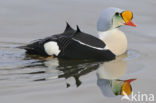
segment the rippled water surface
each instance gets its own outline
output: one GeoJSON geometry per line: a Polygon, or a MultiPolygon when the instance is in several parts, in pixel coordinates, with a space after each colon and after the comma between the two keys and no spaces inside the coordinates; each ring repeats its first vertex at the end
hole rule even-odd
{"type": "Polygon", "coordinates": [[[143,93],[156,95],[155,73],[156,49],[156,33],[155,29],[156,19],[155,21],[156,16],[152,11],[155,7],[156,2],[153,0],[139,0],[134,2],[133,0],[129,1],[120,0],[114,1],[111,0],[107,1],[98,0],[88,1],[75,0],[65,1],[61,0],[57,1],[45,0],[47,1],[39,0],[15,0],[11,1],[7,0],[0,0],[0,101],[3,103],[52,103],[63,103],[67,102],[72,103],[111,103],[130,102],[127,100],[121,101],[121,86],[127,81],[133,81],[129,84],[125,84],[125,90],[128,94],[129,87],[132,88],[132,92],[137,93],[143,93]],[[110,6],[133,10],[134,16],[134,20],[139,26],[135,28],[123,27],[120,30],[124,31],[128,39],[128,43],[129,45],[127,53],[118,57],[114,60],[109,62],[103,62],[80,60],[45,59],[41,58],[26,56],[25,51],[17,48],[16,47],[26,44],[31,41],[36,39],[45,37],[54,34],[62,32],[65,26],[65,21],[68,21],[74,28],[77,23],[82,30],[94,35],[96,34],[96,22],[101,10],[110,6]]]}

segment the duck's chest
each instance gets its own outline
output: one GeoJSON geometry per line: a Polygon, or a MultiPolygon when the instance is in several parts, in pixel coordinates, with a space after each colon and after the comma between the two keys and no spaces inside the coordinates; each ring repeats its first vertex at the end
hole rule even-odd
{"type": "Polygon", "coordinates": [[[112,29],[114,30],[110,30],[105,32],[99,32],[98,35],[99,33],[99,38],[104,41],[108,48],[117,56],[122,54],[126,52],[127,48],[127,39],[124,33],[121,31],[117,29],[112,29]]]}

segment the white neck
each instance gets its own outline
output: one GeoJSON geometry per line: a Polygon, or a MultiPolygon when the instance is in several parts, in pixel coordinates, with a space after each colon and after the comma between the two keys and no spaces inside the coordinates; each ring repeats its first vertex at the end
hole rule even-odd
{"type": "Polygon", "coordinates": [[[126,52],[127,48],[127,39],[124,33],[118,29],[116,28],[117,29],[113,29],[106,31],[102,32],[98,32],[99,37],[103,42],[104,40],[104,42],[111,51],[117,56],[122,54],[126,52]]]}

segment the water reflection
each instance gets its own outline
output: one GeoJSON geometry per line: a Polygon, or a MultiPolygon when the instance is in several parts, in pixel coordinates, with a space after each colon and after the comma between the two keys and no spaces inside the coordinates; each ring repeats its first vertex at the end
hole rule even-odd
{"type": "Polygon", "coordinates": [[[127,61],[124,59],[128,56],[127,55],[128,54],[123,55],[119,57],[116,58],[118,59],[108,62],[106,62],[100,65],[97,71],[97,75],[98,81],[97,79],[97,84],[101,90],[104,96],[109,97],[114,97],[118,95],[124,95],[125,92],[126,94],[129,95],[132,93],[132,87],[130,83],[135,80],[136,80],[135,78],[127,79],[128,80],[124,80],[118,79],[121,77],[125,75],[127,67],[127,61]]]}
{"type": "Polygon", "coordinates": [[[127,95],[130,95],[132,92],[132,87],[130,83],[135,80],[137,79],[120,80],[118,79],[113,80],[103,79],[98,79],[97,82],[97,84],[101,90],[104,96],[109,97],[113,97],[119,95],[124,95],[124,91],[127,95]]]}
{"type": "MultiPolygon", "coordinates": [[[[57,68],[55,69],[60,71],[58,72],[62,72],[58,75],[58,78],[63,78],[67,79],[73,77],[75,79],[75,83],[78,88],[81,84],[82,83],[79,78],[83,75],[85,75],[95,70],[100,66],[98,65],[102,62],[98,62],[85,60],[81,61],[83,60],[67,60],[59,59],[58,62],[48,61],[45,62],[45,65],[51,68],[57,68]]],[[[71,86],[69,85],[71,84],[67,83],[67,87],[71,86]]]]}
{"type": "MultiPolygon", "coordinates": [[[[59,59],[56,63],[56,60],[47,61],[44,63],[47,67],[52,68],[56,68],[56,70],[61,71],[57,78],[63,78],[67,79],[72,77],[75,79],[75,83],[77,87],[81,85],[82,82],[81,82],[79,78],[83,75],[85,75],[95,70],[97,70],[97,84],[101,90],[104,96],[111,97],[113,97],[119,95],[124,95],[124,91],[127,95],[130,95],[132,91],[132,87],[130,83],[135,80],[136,80],[135,78],[125,79],[127,80],[118,79],[121,77],[125,75],[127,67],[127,62],[125,59],[127,58],[127,54],[124,54],[124,55],[117,57],[115,60],[107,62],[100,62],[90,61],[74,60],[76,61],[70,60],[65,60],[59,59]]],[[[67,87],[70,87],[70,85],[71,84],[67,83],[67,87]]]]}
{"type": "Polygon", "coordinates": [[[125,59],[127,56],[127,54],[123,54],[125,55],[122,55],[116,58],[116,59],[109,62],[105,62],[100,65],[97,71],[97,73],[99,76],[98,75],[99,78],[110,79],[117,79],[124,75],[126,73],[127,67],[127,61],[125,59]]]}

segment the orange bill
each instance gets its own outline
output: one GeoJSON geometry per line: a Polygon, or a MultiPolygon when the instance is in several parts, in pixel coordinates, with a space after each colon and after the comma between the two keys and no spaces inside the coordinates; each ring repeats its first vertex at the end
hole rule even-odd
{"type": "Polygon", "coordinates": [[[130,83],[135,80],[137,79],[128,79],[130,80],[125,80],[122,86],[121,95],[124,95],[123,91],[124,92],[128,95],[130,95],[132,92],[132,88],[130,83]]]}
{"type": "Polygon", "coordinates": [[[137,26],[131,21],[133,17],[133,13],[131,11],[127,10],[125,12],[124,10],[121,14],[122,17],[125,22],[125,25],[127,25],[135,27],[137,26]]]}

